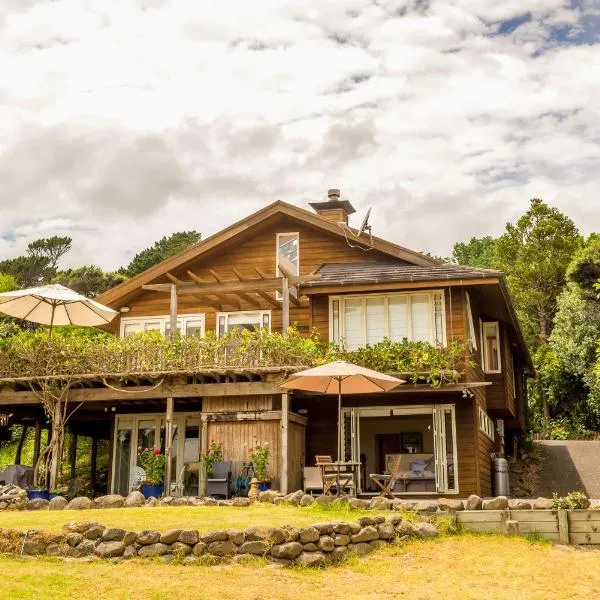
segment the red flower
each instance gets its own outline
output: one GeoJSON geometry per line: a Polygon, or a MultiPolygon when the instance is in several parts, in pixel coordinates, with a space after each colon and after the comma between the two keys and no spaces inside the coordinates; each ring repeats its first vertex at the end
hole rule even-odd
{"type": "Polygon", "coordinates": [[[148,452],[149,450],[150,449],[146,448],[145,447],[144,452],[148,452]]]}
{"type": "Polygon", "coordinates": [[[159,448],[155,448],[157,449],[154,449],[154,455],[157,456],[161,454],[161,452],[159,448]]]}

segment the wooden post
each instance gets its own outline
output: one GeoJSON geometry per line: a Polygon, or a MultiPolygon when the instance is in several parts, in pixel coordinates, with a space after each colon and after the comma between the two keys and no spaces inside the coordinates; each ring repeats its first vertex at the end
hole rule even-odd
{"type": "Polygon", "coordinates": [[[288,488],[289,476],[289,461],[288,463],[289,455],[288,445],[289,437],[289,393],[282,393],[281,418],[281,438],[280,451],[281,455],[280,486],[280,491],[285,494],[289,492],[288,488]]]}
{"type": "Polygon", "coordinates": [[[171,284],[170,293],[170,336],[172,339],[176,336],[177,324],[177,289],[176,284],[171,284]]]}
{"type": "Polygon", "coordinates": [[[97,462],[98,442],[98,438],[92,437],[91,441],[90,474],[90,483],[92,490],[92,494],[94,497],[96,492],[97,472],[97,462]]]}
{"type": "Polygon", "coordinates": [[[69,453],[70,475],[70,479],[74,479],[76,475],[76,467],[77,451],[78,435],[72,432],[71,446],[70,444],[69,453]]]}
{"type": "Polygon", "coordinates": [[[166,415],[165,438],[166,471],[165,475],[164,488],[165,496],[171,496],[171,484],[173,475],[172,470],[172,447],[173,427],[174,405],[174,397],[168,397],[166,403],[166,415]]]}
{"type": "Polygon", "coordinates": [[[41,447],[41,440],[42,426],[41,417],[37,415],[35,422],[34,444],[33,455],[33,462],[32,467],[36,465],[40,455],[41,447]]]}
{"type": "Polygon", "coordinates": [[[558,512],[559,541],[559,543],[568,545],[570,540],[569,539],[568,513],[568,511],[564,509],[559,509],[558,512]]]}
{"type": "Polygon", "coordinates": [[[28,429],[28,425],[22,425],[21,434],[16,448],[15,457],[15,462],[16,466],[21,464],[22,452],[23,446],[27,435],[28,429]]]}
{"type": "Polygon", "coordinates": [[[284,336],[287,336],[287,331],[290,324],[290,317],[289,310],[290,306],[289,289],[289,281],[287,277],[283,277],[282,294],[282,332],[284,336]]]}

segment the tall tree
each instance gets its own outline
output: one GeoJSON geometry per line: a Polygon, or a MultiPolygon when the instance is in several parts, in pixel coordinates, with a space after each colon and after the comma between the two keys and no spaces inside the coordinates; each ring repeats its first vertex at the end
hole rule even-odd
{"type": "Polygon", "coordinates": [[[104,272],[99,266],[91,265],[72,269],[68,269],[57,273],[53,280],[54,283],[58,283],[70,288],[90,298],[93,298],[111,288],[126,280],[125,274],[110,272],[104,272]]]}
{"type": "Polygon", "coordinates": [[[29,243],[27,252],[29,256],[43,258],[47,259],[49,269],[56,269],[59,261],[72,247],[72,240],[70,237],[55,236],[48,238],[42,238],[29,243]]]}
{"type": "Polygon", "coordinates": [[[201,233],[193,231],[187,231],[177,232],[168,237],[164,237],[152,246],[138,253],[127,266],[119,271],[129,277],[136,275],[189,247],[196,244],[201,240],[201,233]]]}
{"type": "Polygon", "coordinates": [[[528,211],[514,224],[507,223],[505,232],[498,240],[496,246],[498,265],[507,275],[507,280],[529,342],[533,348],[547,343],[552,327],[552,320],[556,311],[557,299],[565,284],[566,270],[575,252],[581,245],[582,239],[573,221],[555,208],[549,206],[540,199],[531,199],[528,211]]]}
{"type": "Polygon", "coordinates": [[[486,236],[481,238],[472,237],[468,242],[458,242],[453,245],[452,261],[460,265],[465,265],[482,268],[488,268],[492,269],[497,267],[498,259],[496,253],[496,239],[490,236],[486,236]]]}

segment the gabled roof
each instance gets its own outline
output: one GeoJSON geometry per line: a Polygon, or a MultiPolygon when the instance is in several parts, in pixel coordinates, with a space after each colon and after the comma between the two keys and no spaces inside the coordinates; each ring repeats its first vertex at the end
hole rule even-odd
{"type": "Polygon", "coordinates": [[[475,279],[499,279],[503,273],[493,270],[476,268],[451,264],[424,266],[407,265],[396,263],[359,262],[361,263],[325,263],[317,271],[321,278],[310,282],[303,283],[301,287],[317,287],[337,285],[341,286],[346,285],[371,284],[399,282],[432,281],[475,279]]]}
{"type": "MultiPolygon", "coordinates": [[[[97,299],[104,304],[116,306],[122,298],[134,293],[144,285],[150,283],[166,273],[179,268],[186,263],[201,256],[206,252],[262,223],[268,219],[279,215],[286,216],[304,223],[309,226],[343,238],[345,234],[344,230],[336,224],[314,213],[279,200],[186,249],[154,266],[100,295],[97,299]]],[[[374,249],[391,257],[421,266],[429,266],[438,265],[439,261],[418,252],[413,251],[383,239],[373,236],[372,241],[374,249]]],[[[371,243],[371,238],[363,234],[353,239],[353,243],[368,247],[371,243]]]]}

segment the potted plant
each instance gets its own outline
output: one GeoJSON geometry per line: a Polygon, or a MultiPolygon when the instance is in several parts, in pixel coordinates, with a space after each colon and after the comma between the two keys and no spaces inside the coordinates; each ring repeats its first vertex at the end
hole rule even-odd
{"type": "Polygon", "coordinates": [[[249,456],[252,463],[255,475],[258,482],[258,487],[259,491],[264,491],[270,489],[271,485],[271,481],[267,474],[267,468],[271,451],[268,442],[254,444],[255,447],[249,449],[249,456]]]}
{"type": "Polygon", "coordinates": [[[32,500],[40,498],[42,499],[49,500],[50,498],[49,491],[46,486],[41,485],[37,485],[27,491],[28,500],[32,500]]]}
{"type": "Polygon", "coordinates": [[[66,495],[67,490],[64,488],[56,488],[49,491],[49,499],[51,500],[56,497],[59,496],[65,497],[66,495]]]}
{"type": "Polygon", "coordinates": [[[142,483],[142,493],[146,499],[153,497],[158,498],[162,496],[164,489],[163,483],[164,481],[164,473],[166,457],[159,448],[151,449],[138,447],[138,457],[139,463],[145,471],[145,479],[142,483]]]}

